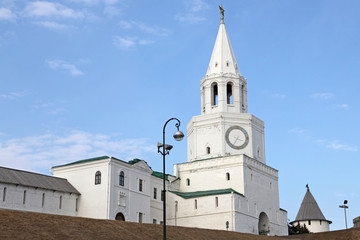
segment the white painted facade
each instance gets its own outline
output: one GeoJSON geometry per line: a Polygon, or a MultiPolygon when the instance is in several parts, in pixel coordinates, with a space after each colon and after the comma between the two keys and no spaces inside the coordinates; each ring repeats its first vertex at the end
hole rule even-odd
{"type": "Polygon", "coordinates": [[[78,214],[77,210],[79,194],[73,193],[61,192],[53,190],[39,188],[12,184],[0,182],[0,209],[18,210],[60,215],[77,216],[78,214]]]}
{"type": "Polygon", "coordinates": [[[112,157],[103,157],[85,160],[57,167],[53,167],[54,176],[65,178],[81,193],[79,204],[78,215],[83,217],[107,219],[116,219],[117,214],[123,214],[125,221],[149,223],[160,223],[162,220],[162,210],[161,191],[163,187],[162,179],[152,175],[153,172],[144,160],[138,160],[133,163],[125,162],[112,157]],[[95,184],[95,176],[97,172],[101,172],[101,183],[95,184]],[[124,173],[123,187],[120,183],[120,173],[124,173]]]}
{"type": "Polygon", "coordinates": [[[305,225],[309,232],[314,233],[329,231],[330,231],[330,225],[329,221],[323,220],[302,220],[304,221],[299,221],[293,222],[293,225],[296,226],[298,225],[303,226],[305,225]]]}
{"type": "Polygon", "coordinates": [[[240,73],[223,21],[221,22],[206,76],[201,81],[201,115],[192,117],[187,127],[188,147],[188,162],[174,165],[174,175],[180,179],[178,190],[168,193],[168,219],[171,224],[182,226],[236,231],[257,234],[280,235],[287,235],[287,212],[281,209],[279,205],[278,171],[266,165],[264,133],[264,122],[251,114],[247,113],[247,91],[246,80],[240,73]]]}

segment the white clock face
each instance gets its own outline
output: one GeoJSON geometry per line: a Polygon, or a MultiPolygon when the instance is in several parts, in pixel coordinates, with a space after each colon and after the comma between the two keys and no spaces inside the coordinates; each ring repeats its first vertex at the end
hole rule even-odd
{"type": "Polygon", "coordinates": [[[245,148],[248,145],[249,141],[249,136],[245,129],[239,126],[232,126],[227,130],[225,135],[225,139],[228,145],[232,148],[238,150],[245,148]]]}

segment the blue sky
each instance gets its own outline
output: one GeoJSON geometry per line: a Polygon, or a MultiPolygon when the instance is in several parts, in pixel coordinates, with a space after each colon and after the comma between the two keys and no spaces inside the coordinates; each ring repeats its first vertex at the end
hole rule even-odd
{"type": "MultiPolygon", "coordinates": [[[[48,174],[51,166],[91,157],[110,155],[125,160],[142,157],[155,170],[162,171],[161,155],[156,152],[156,143],[162,139],[162,127],[168,118],[179,117],[184,132],[191,117],[200,114],[200,80],[205,76],[220,21],[218,1],[193,0],[170,1],[89,0],[44,1],[0,0],[0,165],[48,174]]],[[[359,81],[360,71],[360,27],[360,1],[303,1],[273,0],[233,1],[223,0],[226,27],[241,72],[248,80],[248,110],[265,122],[266,152],[267,164],[279,170],[280,206],[287,210],[289,219],[294,220],[306,190],[305,185],[309,184],[312,192],[327,219],[333,221],[332,230],[345,228],[343,211],[338,207],[346,198],[349,202],[348,223],[352,227],[352,219],[360,215],[360,183],[359,179],[360,141],[359,81]]],[[[186,141],[176,142],[170,138],[175,129],[172,123],[167,128],[167,138],[174,147],[167,159],[167,171],[172,172],[172,164],[186,162],[186,141]]]]}

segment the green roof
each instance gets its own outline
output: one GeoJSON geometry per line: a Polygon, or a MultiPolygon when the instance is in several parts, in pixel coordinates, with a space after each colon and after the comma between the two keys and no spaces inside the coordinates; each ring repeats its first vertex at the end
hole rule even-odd
{"type": "MultiPolygon", "coordinates": [[[[139,159],[134,159],[132,161],[131,159],[128,163],[132,165],[133,165],[143,160],[139,159]]],[[[146,162],[146,161],[145,160],[145,162],[146,162]]]]}
{"type": "MultiPolygon", "coordinates": [[[[161,172],[153,171],[151,175],[159,178],[163,179],[163,173],[161,172]]],[[[168,180],[168,176],[171,174],[165,174],[165,180],[169,181],[168,180]]]]}
{"type": "Polygon", "coordinates": [[[245,196],[244,195],[230,188],[226,189],[210,190],[205,191],[187,192],[183,192],[169,191],[183,198],[187,199],[201,197],[214,195],[218,195],[235,193],[241,196],[245,196]]]}
{"type": "Polygon", "coordinates": [[[60,165],[52,167],[53,168],[66,166],[78,164],[89,162],[101,160],[106,159],[111,157],[107,156],[99,156],[101,157],[92,158],[81,160],[66,164],[62,165],[60,165]]]}

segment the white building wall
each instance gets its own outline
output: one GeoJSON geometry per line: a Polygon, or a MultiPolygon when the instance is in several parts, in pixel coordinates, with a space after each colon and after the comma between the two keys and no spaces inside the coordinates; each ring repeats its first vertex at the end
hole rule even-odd
{"type": "Polygon", "coordinates": [[[4,209],[8,209],[26,211],[36,212],[43,213],[64,215],[77,216],[76,206],[79,195],[74,193],[67,193],[44,189],[24,186],[4,183],[0,183],[0,208],[4,209]],[[25,202],[24,199],[24,191],[26,191],[25,198],[25,202]],[[4,190],[6,188],[6,192],[4,197],[4,190]],[[61,207],[60,204],[60,196],[61,198],[61,207]],[[44,195],[44,201],[43,198],[43,193],[44,195]]]}
{"type": "Polygon", "coordinates": [[[264,212],[268,216],[270,223],[270,235],[287,235],[287,216],[286,212],[280,209],[279,204],[278,175],[277,170],[274,169],[253,159],[246,157],[244,160],[244,175],[245,179],[243,180],[247,183],[245,186],[245,195],[248,200],[249,208],[254,210],[250,214],[258,219],[261,213],[264,212]]]}
{"type": "MultiPolygon", "coordinates": [[[[157,224],[161,224],[159,223],[163,221],[163,201],[161,200],[161,196],[163,188],[163,180],[159,178],[152,176],[151,179],[150,200],[150,211],[151,221],[155,220],[157,224]],[[154,199],[154,188],[156,188],[157,193],[156,195],[156,199],[154,199]]],[[[166,181],[166,187],[168,190],[168,181],[166,181]]]]}
{"type": "Polygon", "coordinates": [[[129,221],[138,222],[139,220],[139,213],[143,213],[143,223],[153,223],[150,214],[150,191],[151,185],[150,176],[151,178],[150,172],[146,172],[140,169],[132,168],[130,172],[129,199],[130,199],[129,210],[130,215],[129,221]],[[141,179],[143,182],[143,188],[141,192],[139,189],[139,182],[141,179]]]}
{"type": "Polygon", "coordinates": [[[232,213],[231,210],[231,194],[215,195],[208,196],[195,198],[185,199],[169,192],[167,202],[167,220],[170,226],[171,225],[189,227],[205,228],[209,229],[226,230],[226,221],[230,222],[230,226],[229,230],[231,230],[232,213]],[[216,196],[218,199],[218,206],[216,206],[216,196]],[[195,208],[195,202],[197,206],[195,208]]]}
{"type": "Polygon", "coordinates": [[[109,201],[108,197],[109,187],[109,170],[108,172],[109,159],[104,159],[106,160],[101,160],[83,163],[83,164],[70,165],[57,168],[53,168],[54,176],[59,177],[66,178],[81,194],[79,201],[78,216],[85,217],[103,219],[109,219],[109,201]],[[101,171],[101,184],[95,185],[95,174],[97,171],[101,171]]]}
{"type": "Polygon", "coordinates": [[[303,221],[298,221],[294,222],[294,226],[298,225],[303,226],[305,225],[310,232],[313,233],[329,231],[330,229],[329,223],[328,221],[320,220],[307,220],[303,221]]]}
{"type": "Polygon", "coordinates": [[[174,171],[181,180],[180,185],[179,191],[187,192],[200,191],[213,190],[231,188],[240,193],[244,193],[244,186],[243,165],[242,161],[243,155],[239,155],[235,156],[231,156],[224,158],[217,158],[180,164],[174,165],[174,171]],[[230,180],[227,180],[227,173],[231,174],[230,175],[230,180]],[[187,179],[191,180],[190,181],[190,186],[187,185],[187,179]]]}
{"type": "Polygon", "coordinates": [[[142,213],[142,223],[153,223],[154,218],[158,224],[162,219],[162,203],[161,199],[162,181],[161,179],[151,175],[152,171],[144,161],[140,161],[132,165],[128,163],[110,157],[105,159],[87,162],[54,168],[54,175],[69,179],[68,180],[82,195],[79,202],[79,211],[78,215],[84,217],[110,219],[114,220],[119,212],[125,216],[125,221],[139,222],[139,214],[142,213]],[[101,184],[95,186],[95,173],[101,170],[101,184]],[[120,186],[120,172],[124,171],[124,186],[120,186]],[[157,199],[153,199],[154,188],[157,188],[157,199]],[[139,181],[142,180],[142,191],[139,190],[139,181]]]}

